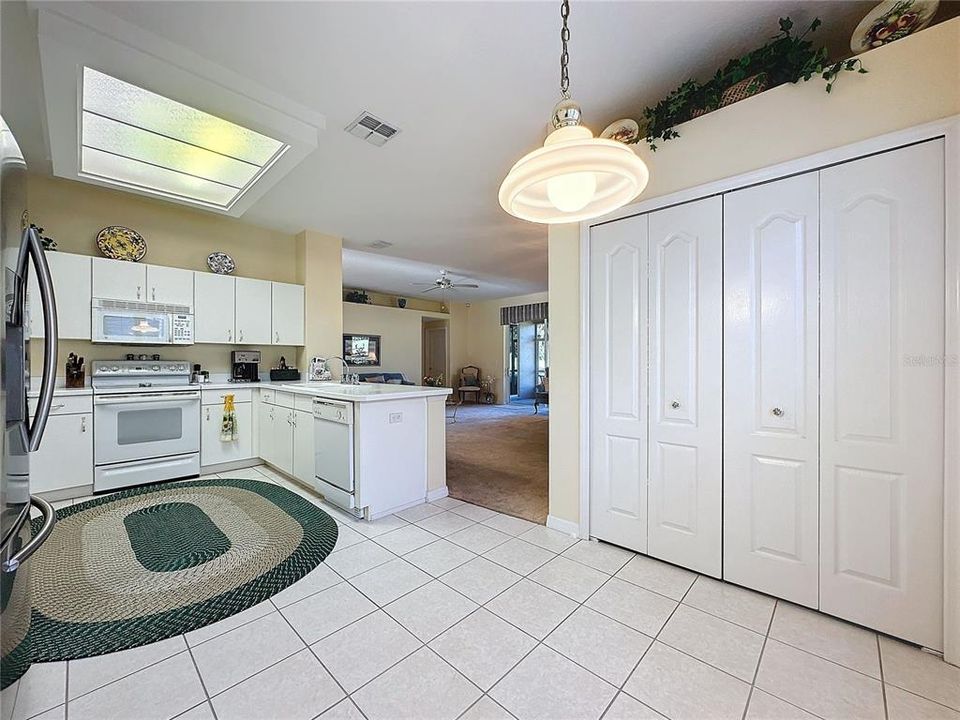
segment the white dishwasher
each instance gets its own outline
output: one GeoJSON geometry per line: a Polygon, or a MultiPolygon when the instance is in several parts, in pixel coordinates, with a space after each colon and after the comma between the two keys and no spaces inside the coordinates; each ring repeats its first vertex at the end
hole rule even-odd
{"type": "Polygon", "coordinates": [[[317,482],[317,491],[332,503],[358,516],[362,515],[362,509],[357,507],[355,490],[354,427],[354,411],[352,403],[317,399],[313,403],[313,413],[315,420],[315,474],[317,482]]]}

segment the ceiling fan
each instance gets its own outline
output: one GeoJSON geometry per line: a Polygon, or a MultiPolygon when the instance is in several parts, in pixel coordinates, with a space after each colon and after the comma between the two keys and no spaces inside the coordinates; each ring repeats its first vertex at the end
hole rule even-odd
{"type": "Polygon", "coordinates": [[[478,288],[479,285],[471,283],[462,283],[452,281],[448,276],[448,271],[444,269],[436,279],[432,282],[410,283],[415,286],[427,286],[427,289],[420,292],[425,293],[437,290],[454,290],[464,288],[478,288]]]}

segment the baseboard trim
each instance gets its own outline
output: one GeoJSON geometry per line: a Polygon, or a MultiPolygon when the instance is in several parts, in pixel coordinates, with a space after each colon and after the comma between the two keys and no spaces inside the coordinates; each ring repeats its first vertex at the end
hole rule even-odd
{"type": "Polygon", "coordinates": [[[427,502],[432,502],[443,498],[448,496],[448,489],[446,485],[441,487],[433,490],[428,491],[426,498],[427,502]]]}
{"type": "Polygon", "coordinates": [[[564,533],[574,537],[579,537],[579,527],[578,523],[557,517],[552,515],[548,515],[546,523],[547,527],[564,533]]]}

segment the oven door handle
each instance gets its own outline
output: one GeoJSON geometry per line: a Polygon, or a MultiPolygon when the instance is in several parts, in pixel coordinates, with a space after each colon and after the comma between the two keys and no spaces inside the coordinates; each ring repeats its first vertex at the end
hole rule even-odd
{"type": "Polygon", "coordinates": [[[199,400],[201,395],[196,391],[189,391],[180,393],[144,393],[133,395],[119,395],[95,397],[94,404],[103,406],[110,405],[122,405],[169,402],[177,402],[199,400]]]}

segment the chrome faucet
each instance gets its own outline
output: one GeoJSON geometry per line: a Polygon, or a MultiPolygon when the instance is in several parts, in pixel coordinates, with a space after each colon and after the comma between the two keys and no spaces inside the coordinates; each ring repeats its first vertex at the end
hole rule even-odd
{"type": "Polygon", "coordinates": [[[354,385],[359,385],[359,375],[350,373],[348,365],[342,357],[338,356],[332,356],[329,360],[339,360],[343,365],[343,371],[341,377],[341,384],[354,385]]]}

